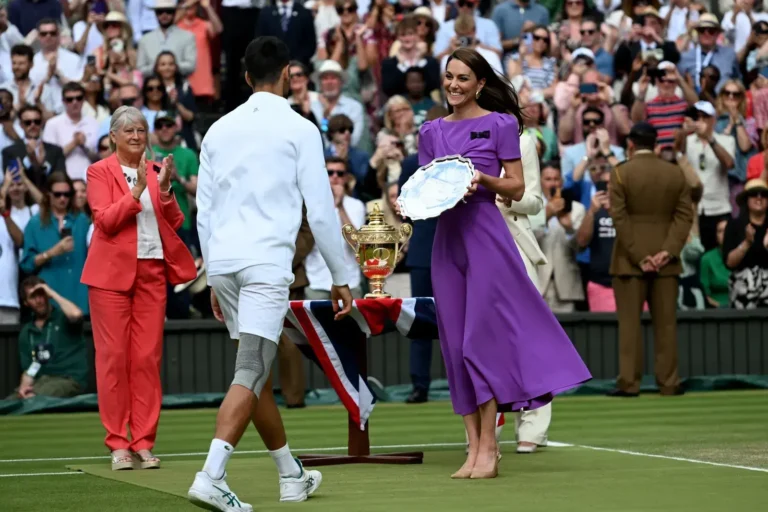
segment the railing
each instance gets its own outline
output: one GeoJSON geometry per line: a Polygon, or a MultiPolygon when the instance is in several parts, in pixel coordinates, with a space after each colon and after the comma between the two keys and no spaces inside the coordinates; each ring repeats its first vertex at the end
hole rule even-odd
{"type": "MultiPolygon", "coordinates": [[[[750,311],[716,310],[679,312],[678,320],[679,365],[681,377],[727,374],[768,375],[768,309],[750,311]]],[[[237,349],[221,323],[211,320],[170,321],[166,324],[162,375],[164,394],[225,392],[231,381],[237,349]]],[[[595,377],[599,379],[614,379],[618,370],[617,322],[614,314],[583,313],[558,315],[558,319],[595,377]]],[[[390,334],[369,339],[369,373],[386,385],[409,383],[409,340],[398,334],[390,334]]],[[[0,326],[0,398],[10,395],[19,384],[20,374],[16,326],[0,326]]],[[[653,335],[649,315],[643,316],[645,373],[653,374],[653,335]]],[[[331,387],[319,368],[306,361],[307,386],[312,389],[331,387]]],[[[434,343],[432,378],[445,378],[438,342],[434,343]]],[[[93,369],[93,348],[90,325],[85,325],[89,358],[93,369]]],[[[94,375],[91,371],[90,392],[95,390],[94,375]]]]}

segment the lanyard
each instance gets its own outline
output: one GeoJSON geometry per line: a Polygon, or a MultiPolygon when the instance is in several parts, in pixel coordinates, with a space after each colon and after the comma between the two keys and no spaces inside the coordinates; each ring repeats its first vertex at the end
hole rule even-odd
{"type": "Polygon", "coordinates": [[[697,44],[696,49],[696,67],[695,74],[696,86],[699,91],[701,88],[701,82],[700,78],[702,69],[710,65],[714,55],[715,48],[711,49],[704,58],[702,63],[702,53],[701,46],[697,44]]]}
{"type": "MultiPolygon", "coordinates": [[[[45,345],[50,345],[50,332],[51,322],[49,317],[44,328],[45,345]]],[[[33,358],[35,361],[37,360],[35,352],[38,345],[35,341],[33,336],[30,331],[30,346],[32,353],[33,358]]]]}

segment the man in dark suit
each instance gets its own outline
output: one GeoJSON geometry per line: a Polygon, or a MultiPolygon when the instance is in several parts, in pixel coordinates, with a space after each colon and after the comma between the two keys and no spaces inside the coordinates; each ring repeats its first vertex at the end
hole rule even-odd
{"type": "Polygon", "coordinates": [[[654,50],[661,50],[662,56],[655,56],[657,62],[667,61],[677,64],[680,60],[680,54],[674,41],[664,41],[663,21],[655,8],[648,6],[645,11],[643,16],[635,17],[633,23],[642,25],[640,39],[622,42],[617,48],[614,57],[616,76],[629,76],[632,70],[632,63],[639,55],[642,59],[644,50],[646,56],[651,56],[654,50]]]}
{"type": "Polygon", "coordinates": [[[259,15],[256,36],[275,36],[287,44],[292,58],[298,60],[311,69],[311,58],[315,54],[317,43],[313,14],[299,2],[290,0],[275,0],[274,5],[262,9],[259,15]]]}
{"type": "MultiPolygon", "coordinates": [[[[413,221],[413,233],[408,245],[406,264],[410,271],[412,297],[433,297],[431,274],[431,256],[434,236],[437,224],[437,218],[413,221]]],[[[410,347],[410,373],[414,391],[406,398],[406,403],[422,403],[428,401],[428,392],[431,380],[430,373],[433,340],[427,339],[412,339],[410,347]]],[[[401,163],[401,172],[398,183],[400,189],[407,181],[418,169],[418,154],[407,156],[401,163]]]]}
{"type": "Polygon", "coordinates": [[[7,169],[12,160],[18,159],[23,167],[28,178],[41,190],[45,187],[47,176],[54,171],[66,171],[65,160],[62,148],[56,145],[43,142],[41,138],[43,116],[40,107],[28,105],[21,108],[18,115],[25,136],[23,140],[9,146],[2,150],[2,160],[3,170],[7,169]]]}
{"type": "Polygon", "coordinates": [[[654,329],[655,365],[656,378],[662,395],[682,394],[677,364],[677,339],[676,320],[678,285],[678,277],[682,270],[679,256],[689,234],[693,219],[693,210],[690,187],[682,169],[657,157],[653,150],[656,144],[657,131],[650,123],[643,122],[634,125],[628,137],[628,161],[615,168],[610,179],[610,211],[616,232],[616,236],[610,269],[616,302],[619,327],[619,375],[616,389],[608,395],[625,397],[638,395],[643,371],[643,344],[641,317],[644,301],[648,301],[654,329]]]}
{"type": "MultiPolygon", "coordinates": [[[[305,369],[303,356],[295,344],[282,333],[278,346],[279,380],[282,394],[288,408],[300,408],[305,406],[304,398],[305,394],[305,369]]],[[[304,262],[314,245],[314,239],[306,215],[306,206],[302,210],[302,221],[297,238],[295,252],[292,264],[294,281],[290,287],[290,300],[304,300],[304,289],[309,284],[304,266],[304,262]]]]}

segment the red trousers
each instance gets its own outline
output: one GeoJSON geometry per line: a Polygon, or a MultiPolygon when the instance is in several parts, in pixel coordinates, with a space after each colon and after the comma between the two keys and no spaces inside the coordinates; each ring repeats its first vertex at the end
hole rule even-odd
{"type": "Polygon", "coordinates": [[[167,293],[164,261],[157,259],[139,259],[135,281],[131,289],[125,293],[89,287],[89,302],[95,350],[95,361],[100,418],[107,432],[105,443],[110,450],[127,449],[135,451],[153,448],[159,420],[162,398],[160,368],[167,293]],[[127,433],[130,427],[130,441],[127,433]]]}

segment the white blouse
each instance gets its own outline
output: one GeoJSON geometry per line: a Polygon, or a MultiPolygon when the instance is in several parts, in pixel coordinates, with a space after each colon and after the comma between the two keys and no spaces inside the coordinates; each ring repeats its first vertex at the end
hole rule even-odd
{"type": "MultiPolygon", "coordinates": [[[[163,250],[156,216],[149,192],[149,188],[145,188],[140,197],[140,203],[142,207],[142,211],[137,214],[137,234],[138,248],[137,255],[139,259],[163,259],[163,250]]],[[[121,166],[129,188],[131,188],[137,183],[137,169],[121,166]]]]}

